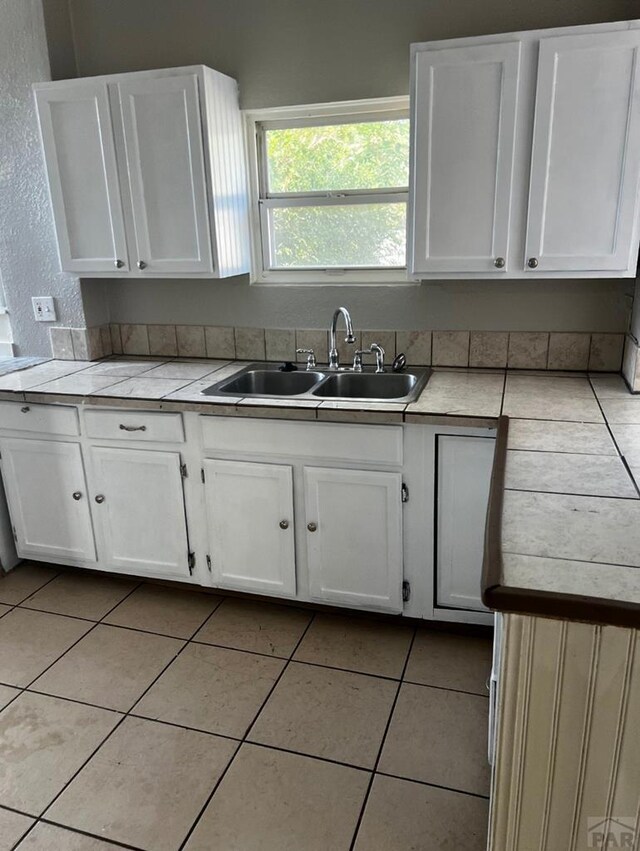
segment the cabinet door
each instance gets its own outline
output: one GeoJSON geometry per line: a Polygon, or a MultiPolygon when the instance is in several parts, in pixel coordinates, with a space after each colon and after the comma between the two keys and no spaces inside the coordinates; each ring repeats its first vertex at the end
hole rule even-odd
{"type": "Polygon", "coordinates": [[[410,269],[412,273],[431,272],[504,272],[507,267],[513,152],[520,56],[520,45],[517,41],[416,52],[412,93],[412,229],[410,269]]]}
{"type": "Polygon", "coordinates": [[[525,268],[533,274],[537,271],[636,271],[637,241],[632,252],[640,156],[640,137],[638,48],[640,44],[640,29],[627,31],[544,38],[540,43],[526,245],[525,268]]]}
{"type": "Polygon", "coordinates": [[[402,583],[403,579],[401,475],[394,473],[316,468],[304,468],[305,485],[306,533],[310,592],[313,599],[399,613],[402,609],[402,583]]]}
{"type": "Polygon", "coordinates": [[[486,611],[481,599],[481,583],[486,517],[495,444],[494,438],[441,435],[437,437],[436,568],[436,606],[486,611]]]}
{"type": "Polygon", "coordinates": [[[38,89],[35,93],[62,269],[79,273],[128,271],[128,258],[107,87],[104,83],[89,80],[38,89]]]}
{"type": "Polygon", "coordinates": [[[213,272],[197,75],[189,74],[154,78],[133,76],[130,80],[114,84],[119,99],[129,175],[137,254],[131,261],[145,263],[144,274],[213,272]]]}
{"type": "Polygon", "coordinates": [[[99,537],[100,556],[105,568],[139,575],[148,574],[179,579],[189,579],[188,544],[179,453],[105,447],[91,447],[92,493],[92,508],[99,537]]]}
{"type": "Polygon", "coordinates": [[[96,553],[84,470],[80,446],[74,443],[39,440],[5,438],[0,440],[3,475],[8,503],[16,538],[16,548],[20,556],[83,564],[96,562],[96,553]]]}
{"type": "Polygon", "coordinates": [[[283,596],[295,597],[296,589],[292,469],[288,466],[234,461],[206,460],[204,464],[207,520],[212,573],[216,586],[283,596]]]}

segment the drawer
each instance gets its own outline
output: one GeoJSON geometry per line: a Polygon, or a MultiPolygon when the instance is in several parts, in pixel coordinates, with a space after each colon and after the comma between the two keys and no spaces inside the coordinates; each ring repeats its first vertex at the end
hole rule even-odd
{"type": "Polygon", "coordinates": [[[181,413],[164,413],[138,412],[127,410],[118,411],[112,410],[86,410],[84,416],[85,430],[88,437],[102,439],[112,439],[132,441],[184,442],[184,433],[181,413]]]}
{"type": "Polygon", "coordinates": [[[277,420],[263,420],[251,418],[207,416],[201,416],[204,449],[216,452],[234,453],[240,455],[280,455],[308,459],[342,461],[375,465],[401,466],[403,462],[403,428],[398,425],[379,425],[301,422],[277,420]]]}
{"type": "Polygon", "coordinates": [[[16,430],[56,435],[72,436],[79,434],[79,421],[76,407],[3,401],[0,404],[0,430],[16,430]]]}

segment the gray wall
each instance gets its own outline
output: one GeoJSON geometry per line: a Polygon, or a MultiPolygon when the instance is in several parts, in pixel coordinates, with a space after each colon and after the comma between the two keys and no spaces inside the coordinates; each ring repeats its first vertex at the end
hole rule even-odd
{"type": "MultiPolygon", "coordinates": [[[[453,0],[108,0],[59,0],[44,0],[54,78],[72,75],[76,66],[81,76],[204,62],[239,79],[242,107],[258,107],[406,94],[408,90],[408,51],[410,42],[504,31],[618,20],[638,16],[637,3],[632,0],[453,0]]],[[[630,284],[623,281],[481,282],[430,283],[408,288],[352,288],[333,286],[321,288],[250,288],[246,276],[221,282],[200,281],[82,282],[88,314],[108,310],[113,321],[226,324],[274,327],[321,327],[337,302],[347,303],[361,327],[587,330],[622,330],[628,321],[630,284]]]]}
{"type": "Polygon", "coordinates": [[[0,0],[0,267],[17,355],[51,355],[47,323],[36,323],[33,317],[31,299],[34,294],[55,296],[60,324],[82,327],[85,323],[79,279],[60,271],[31,84],[49,79],[49,64],[41,4],[40,0],[0,0]]]}

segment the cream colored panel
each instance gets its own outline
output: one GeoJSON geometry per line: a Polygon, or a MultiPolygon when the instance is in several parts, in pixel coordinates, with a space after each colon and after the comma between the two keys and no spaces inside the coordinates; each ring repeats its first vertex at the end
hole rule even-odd
{"type": "Polygon", "coordinates": [[[496,763],[493,780],[489,851],[578,851],[589,846],[589,820],[617,819],[624,821],[637,817],[640,801],[640,653],[638,632],[634,630],[507,614],[505,618],[504,643],[498,700],[498,725],[496,763]]]}

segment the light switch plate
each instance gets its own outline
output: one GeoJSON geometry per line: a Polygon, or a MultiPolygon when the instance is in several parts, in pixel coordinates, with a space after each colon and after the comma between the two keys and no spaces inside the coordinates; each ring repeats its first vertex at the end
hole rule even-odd
{"type": "Polygon", "coordinates": [[[34,314],[36,321],[45,322],[57,321],[57,316],[53,297],[32,297],[32,302],[34,314]]]}

